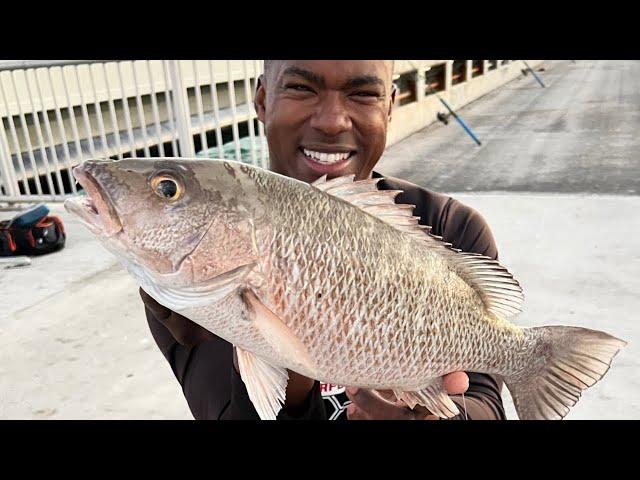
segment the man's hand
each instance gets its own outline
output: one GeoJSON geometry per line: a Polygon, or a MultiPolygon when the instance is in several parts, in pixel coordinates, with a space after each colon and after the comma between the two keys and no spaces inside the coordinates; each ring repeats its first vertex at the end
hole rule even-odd
{"type": "MultiPolygon", "coordinates": [[[[384,398],[370,390],[348,387],[346,391],[347,397],[353,402],[347,408],[347,415],[349,420],[375,420],[379,419],[398,420],[437,420],[438,418],[426,409],[417,405],[412,411],[407,405],[400,401],[392,401],[393,396],[392,392],[381,392],[384,398]]],[[[464,393],[468,388],[470,382],[465,372],[455,372],[444,376],[444,388],[451,395],[464,393]]]]}
{"type": "Polygon", "coordinates": [[[158,303],[140,287],[139,292],[143,302],[148,309],[152,312],[156,319],[160,322],[167,328],[178,343],[185,346],[191,347],[216,338],[214,334],[183,316],[176,313],[158,303]]]}

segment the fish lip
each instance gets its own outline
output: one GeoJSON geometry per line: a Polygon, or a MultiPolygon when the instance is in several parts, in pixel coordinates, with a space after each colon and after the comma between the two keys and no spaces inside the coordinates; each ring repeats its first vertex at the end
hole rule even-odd
{"type": "Polygon", "coordinates": [[[86,192],[86,197],[76,197],[65,201],[64,206],[71,213],[78,215],[85,224],[95,233],[111,236],[115,235],[122,231],[122,224],[113,204],[104,190],[94,176],[85,169],[82,165],[78,165],[73,170],[73,175],[86,192]]]}

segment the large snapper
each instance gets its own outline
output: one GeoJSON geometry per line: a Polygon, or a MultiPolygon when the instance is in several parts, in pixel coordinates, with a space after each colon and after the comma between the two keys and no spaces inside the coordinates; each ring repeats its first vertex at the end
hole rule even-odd
{"type": "Polygon", "coordinates": [[[395,204],[396,191],[378,191],[375,179],[354,182],[352,177],[320,179],[311,185],[251,166],[229,161],[156,158],[113,161],[90,160],[75,168],[74,174],[90,196],[66,201],[67,209],[81,217],[154,299],[237,346],[239,370],[259,417],[274,420],[284,400],[288,369],[324,382],[390,391],[412,408],[418,403],[440,417],[451,417],[460,413],[443,388],[442,375],[455,371],[470,371],[502,375],[512,395],[520,419],[563,418],[585,389],[600,380],[625,342],[599,331],[565,326],[522,328],[507,321],[520,311],[523,297],[520,285],[504,267],[487,257],[454,249],[419,225],[412,206],[395,204]]]}

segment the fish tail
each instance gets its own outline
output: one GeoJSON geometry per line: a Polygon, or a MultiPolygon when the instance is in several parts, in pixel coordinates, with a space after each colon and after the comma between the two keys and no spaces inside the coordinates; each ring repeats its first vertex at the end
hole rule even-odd
{"type": "Polygon", "coordinates": [[[512,396],[519,418],[523,420],[546,419],[562,419],[577,402],[584,390],[592,386],[603,377],[610,367],[613,358],[627,343],[606,333],[585,328],[558,326],[524,328],[525,339],[531,346],[527,351],[526,367],[515,374],[504,376],[504,381],[512,396]]]}

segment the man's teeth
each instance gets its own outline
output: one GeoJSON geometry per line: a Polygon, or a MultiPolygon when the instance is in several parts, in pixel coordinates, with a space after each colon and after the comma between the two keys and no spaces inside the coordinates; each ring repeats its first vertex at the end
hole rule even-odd
{"type": "Polygon", "coordinates": [[[306,149],[303,149],[304,154],[308,157],[312,158],[320,163],[329,164],[335,163],[346,159],[350,156],[350,152],[332,153],[328,153],[311,151],[306,149]]]}

